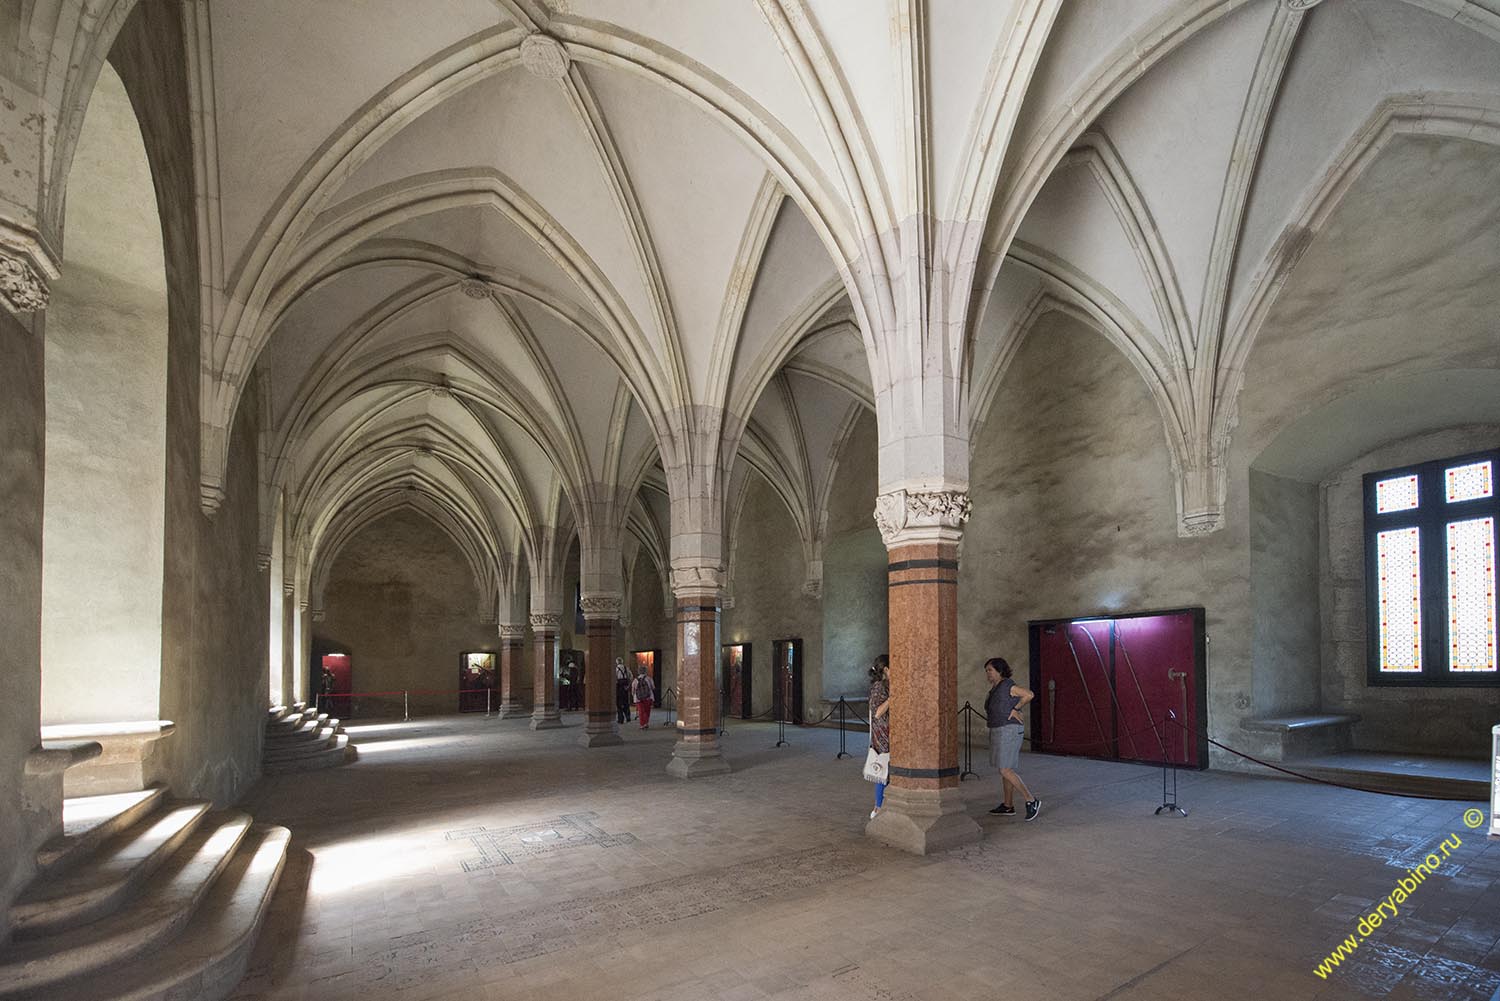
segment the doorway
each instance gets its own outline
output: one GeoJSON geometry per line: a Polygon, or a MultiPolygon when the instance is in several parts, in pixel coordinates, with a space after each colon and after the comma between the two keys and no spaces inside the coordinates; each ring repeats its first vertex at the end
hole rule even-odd
{"type": "Polygon", "coordinates": [[[663,687],[661,650],[657,649],[632,651],[632,661],[631,672],[633,677],[642,669],[651,676],[656,694],[656,705],[664,704],[665,694],[663,687]]]}
{"type": "Polygon", "coordinates": [[[753,699],[751,643],[727,644],[722,647],[722,668],[726,694],[724,717],[735,715],[742,719],[750,719],[753,715],[752,703],[753,699]]]}
{"type": "Polygon", "coordinates": [[[459,703],[458,708],[460,712],[471,712],[488,711],[496,681],[496,655],[492,652],[465,652],[460,654],[458,686],[459,703]]]}
{"type": "Polygon", "coordinates": [[[1199,768],[1207,766],[1207,739],[1200,729],[1206,714],[1206,673],[1204,612],[1203,608],[1137,613],[1113,617],[1046,620],[1030,622],[1031,687],[1036,694],[1032,719],[1032,747],[1040,752],[1199,768]]]}
{"type": "Polygon", "coordinates": [[[351,695],[353,691],[352,680],[352,661],[349,653],[328,653],[320,657],[321,673],[317,689],[318,693],[317,704],[320,711],[332,715],[347,717],[352,715],[351,695]]]}
{"type": "Polygon", "coordinates": [[[773,641],[772,683],[774,715],[776,719],[798,724],[803,723],[803,678],[802,655],[803,640],[799,637],[773,641]]]}

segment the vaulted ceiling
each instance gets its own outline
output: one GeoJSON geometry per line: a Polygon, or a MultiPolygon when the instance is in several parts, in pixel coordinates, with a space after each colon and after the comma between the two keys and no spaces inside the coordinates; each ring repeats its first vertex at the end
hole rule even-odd
{"type": "MultiPolygon", "coordinates": [[[[791,510],[810,564],[818,558],[820,513],[844,438],[896,378],[867,327],[871,306],[850,266],[907,217],[914,183],[975,273],[966,335],[957,346],[968,424],[980,425],[1018,342],[1045,312],[1064,311],[1096,327],[1128,356],[1155,395],[1175,466],[1189,469],[1231,433],[1246,357],[1280,287],[1350,186],[1398,137],[1418,131],[1462,143],[1492,143],[1500,109],[1500,3],[1495,0],[927,0],[718,0],[664,4],[637,0],[440,0],[415,7],[404,0],[203,0],[187,7],[200,108],[194,129],[204,184],[206,427],[226,426],[251,380],[259,381],[266,452],[263,548],[269,551],[275,498],[282,495],[303,581],[363,525],[399,506],[420,507],[454,536],[500,602],[563,558],[573,533],[610,516],[659,561],[668,551],[660,460],[676,414],[712,407],[736,419],[730,506],[750,475],[766,476],[791,510]],[[922,25],[920,57],[902,62],[903,31],[922,25]]],[[[1190,523],[1198,490],[1183,481],[1178,514],[1190,523]]]]}

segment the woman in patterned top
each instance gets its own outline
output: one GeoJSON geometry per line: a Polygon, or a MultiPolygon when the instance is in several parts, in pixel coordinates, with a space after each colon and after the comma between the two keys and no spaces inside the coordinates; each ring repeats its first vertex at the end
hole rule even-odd
{"type": "MultiPolygon", "coordinates": [[[[889,656],[882,653],[874,659],[870,672],[871,682],[869,701],[871,746],[877,753],[890,754],[890,724],[889,713],[891,697],[889,679],[889,656]]],[[[885,783],[875,783],[875,806],[870,815],[872,820],[882,808],[885,783]]]]}

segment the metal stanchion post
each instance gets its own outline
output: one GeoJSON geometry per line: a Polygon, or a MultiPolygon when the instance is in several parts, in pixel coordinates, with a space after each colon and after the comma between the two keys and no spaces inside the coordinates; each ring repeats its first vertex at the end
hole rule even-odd
{"type": "Polygon", "coordinates": [[[840,759],[847,756],[851,756],[846,749],[846,732],[847,704],[844,698],[840,697],[838,704],[840,719],[839,727],[840,731],[840,749],[835,759],[840,759]]]}
{"type": "Polygon", "coordinates": [[[788,742],[785,739],[785,712],[778,713],[778,721],[779,735],[775,747],[788,746],[788,742]]]}
{"type": "Polygon", "coordinates": [[[487,702],[485,719],[491,718],[493,709],[492,706],[492,702],[493,688],[486,688],[487,702]]]}
{"type": "Polygon", "coordinates": [[[972,768],[971,719],[975,712],[970,702],[966,701],[960,712],[964,719],[965,736],[964,741],[964,764],[960,774],[960,782],[971,775],[977,777],[977,773],[972,768]]]}
{"type": "MultiPolygon", "coordinates": [[[[1188,812],[1177,804],[1177,788],[1175,762],[1162,761],[1163,803],[1153,813],[1160,816],[1164,811],[1169,814],[1176,813],[1186,818],[1188,812]],[[1169,796],[1167,781],[1167,773],[1170,766],[1172,776],[1171,791],[1169,796]]],[[[1168,716],[1170,720],[1177,721],[1175,710],[1168,709],[1168,716]]]]}
{"type": "Polygon", "coordinates": [[[409,691],[403,690],[404,721],[409,721],[410,717],[409,712],[409,691]]]}

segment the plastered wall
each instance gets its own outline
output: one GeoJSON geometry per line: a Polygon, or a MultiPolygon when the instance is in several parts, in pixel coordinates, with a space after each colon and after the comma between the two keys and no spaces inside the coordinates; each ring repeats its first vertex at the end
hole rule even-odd
{"type": "MultiPolygon", "coordinates": [[[[499,651],[497,627],[479,622],[477,593],[471,569],[449,537],[429,519],[412,511],[399,511],[376,520],[353,537],[336,556],[325,594],[325,619],[314,626],[316,646],[336,648],[351,655],[355,690],[365,692],[436,690],[452,694],[458,687],[460,654],[467,651],[499,651]]],[[[457,712],[456,694],[410,696],[413,715],[457,712]]],[[[384,703],[385,711],[401,711],[399,695],[384,703]]],[[[370,711],[377,710],[378,700],[361,700],[370,711]]]]}

